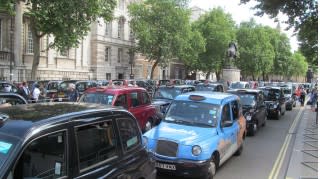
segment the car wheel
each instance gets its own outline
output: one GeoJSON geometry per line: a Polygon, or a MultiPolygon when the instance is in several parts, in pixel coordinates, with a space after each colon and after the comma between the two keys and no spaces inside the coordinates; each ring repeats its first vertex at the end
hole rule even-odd
{"type": "Polygon", "coordinates": [[[257,122],[255,122],[252,126],[248,132],[248,133],[250,136],[254,136],[256,132],[258,127],[257,122]]]}
{"type": "Polygon", "coordinates": [[[263,122],[262,125],[262,127],[265,127],[267,119],[268,119],[266,114],[263,122]]]}
{"type": "Polygon", "coordinates": [[[217,160],[215,156],[213,156],[210,162],[210,164],[208,170],[208,177],[206,178],[211,179],[214,177],[214,176],[216,172],[217,168],[217,160]]]}
{"type": "Polygon", "coordinates": [[[276,119],[279,120],[281,116],[281,111],[279,110],[277,114],[276,119]]]}
{"type": "Polygon", "coordinates": [[[243,142],[241,145],[237,150],[234,155],[236,156],[240,156],[243,150],[243,142]]]}

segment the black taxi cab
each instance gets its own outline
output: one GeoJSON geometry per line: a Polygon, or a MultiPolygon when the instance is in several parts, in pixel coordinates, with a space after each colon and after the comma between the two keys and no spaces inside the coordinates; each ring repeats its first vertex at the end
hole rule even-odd
{"type": "Polygon", "coordinates": [[[0,109],[0,178],[4,178],[8,179],[15,178],[155,178],[155,172],[154,163],[149,158],[144,145],[143,145],[141,132],[135,119],[130,113],[125,110],[119,108],[107,107],[94,104],[68,103],[39,103],[13,106],[0,109]]]}

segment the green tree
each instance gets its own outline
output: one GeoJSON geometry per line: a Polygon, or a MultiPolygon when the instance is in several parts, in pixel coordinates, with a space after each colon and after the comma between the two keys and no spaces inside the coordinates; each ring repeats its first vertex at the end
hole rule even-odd
{"type": "Polygon", "coordinates": [[[303,56],[301,52],[298,51],[293,54],[292,59],[291,72],[292,76],[305,76],[308,69],[308,64],[305,57],[303,56]]]}
{"type": "Polygon", "coordinates": [[[200,63],[199,54],[204,52],[205,50],[205,41],[200,32],[193,28],[192,30],[186,38],[188,39],[187,43],[185,45],[178,54],[178,58],[184,63],[187,70],[186,71],[187,73],[191,71],[195,72],[201,68],[200,63]]]}
{"type": "Polygon", "coordinates": [[[230,14],[225,13],[222,8],[215,8],[210,11],[199,18],[195,23],[196,27],[205,39],[206,44],[205,47],[205,52],[200,54],[200,61],[199,65],[201,70],[206,73],[208,77],[211,72],[215,72],[217,80],[220,80],[221,72],[223,65],[224,60],[226,57],[226,53],[228,46],[229,42],[235,41],[235,36],[236,30],[235,23],[232,18],[230,14]]]}
{"type": "Polygon", "coordinates": [[[290,41],[286,34],[280,32],[280,30],[269,27],[265,27],[266,30],[270,39],[270,42],[273,47],[273,48],[275,55],[272,72],[274,74],[282,76],[285,76],[288,68],[290,64],[289,62],[292,55],[291,50],[290,41]]]}
{"type": "Polygon", "coordinates": [[[266,29],[266,27],[259,25],[252,19],[248,22],[242,22],[237,32],[238,49],[241,55],[237,62],[237,66],[241,69],[242,76],[245,77],[251,76],[254,81],[257,77],[262,75],[264,81],[268,73],[270,73],[273,66],[273,62],[275,55],[273,47],[270,42],[270,38],[266,29]]]}
{"type": "MultiPolygon", "coordinates": [[[[53,44],[49,44],[51,48],[56,48],[61,51],[74,47],[77,47],[81,40],[90,30],[90,24],[95,21],[100,17],[104,18],[106,21],[110,21],[113,15],[113,11],[116,5],[116,0],[93,0],[89,1],[85,0],[28,0],[27,5],[27,10],[25,14],[30,20],[30,26],[34,45],[33,47],[34,55],[32,67],[31,78],[35,80],[40,58],[40,38],[46,35],[53,35],[55,39],[53,44]]],[[[0,0],[0,7],[6,7],[7,12],[14,12],[14,5],[18,0],[0,0]]]]}
{"type": "MultiPolygon", "coordinates": [[[[307,57],[307,61],[312,64],[317,64],[318,34],[318,0],[254,0],[259,3],[253,8],[260,10],[255,14],[260,16],[264,14],[269,14],[272,18],[276,18],[280,12],[288,16],[288,21],[286,22],[289,26],[294,28],[298,34],[298,40],[301,41],[300,48],[302,53],[307,57]]],[[[241,3],[246,3],[253,0],[241,0],[241,3]]]]}
{"type": "Polygon", "coordinates": [[[184,48],[188,41],[188,37],[191,29],[189,21],[190,11],[187,10],[186,1],[180,0],[147,0],[139,2],[133,3],[128,7],[131,18],[130,25],[135,35],[137,42],[136,50],[146,56],[150,61],[154,61],[151,71],[151,78],[152,80],[154,70],[158,64],[162,65],[166,65],[172,58],[176,58],[179,53],[184,48]]]}

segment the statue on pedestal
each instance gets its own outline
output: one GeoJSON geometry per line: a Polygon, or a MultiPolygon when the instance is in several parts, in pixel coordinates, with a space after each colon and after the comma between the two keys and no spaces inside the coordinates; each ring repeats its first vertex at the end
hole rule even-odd
{"type": "Polygon", "coordinates": [[[224,64],[224,68],[235,68],[235,64],[234,62],[237,56],[237,47],[235,43],[234,42],[230,42],[229,45],[229,46],[226,53],[226,58],[224,64]]]}

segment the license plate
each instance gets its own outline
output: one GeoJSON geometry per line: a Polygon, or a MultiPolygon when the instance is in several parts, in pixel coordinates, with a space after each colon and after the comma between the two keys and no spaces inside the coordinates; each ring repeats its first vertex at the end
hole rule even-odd
{"type": "Polygon", "coordinates": [[[61,102],[62,100],[62,98],[58,98],[58,101],[61,102]]]}
{"type": "Polygon", "coordinates": [[[176,170],[176,166],[172,164],[168,164],[160,163],[156,162],[155,166],[158,168],[169,170],[176,170]]]}

